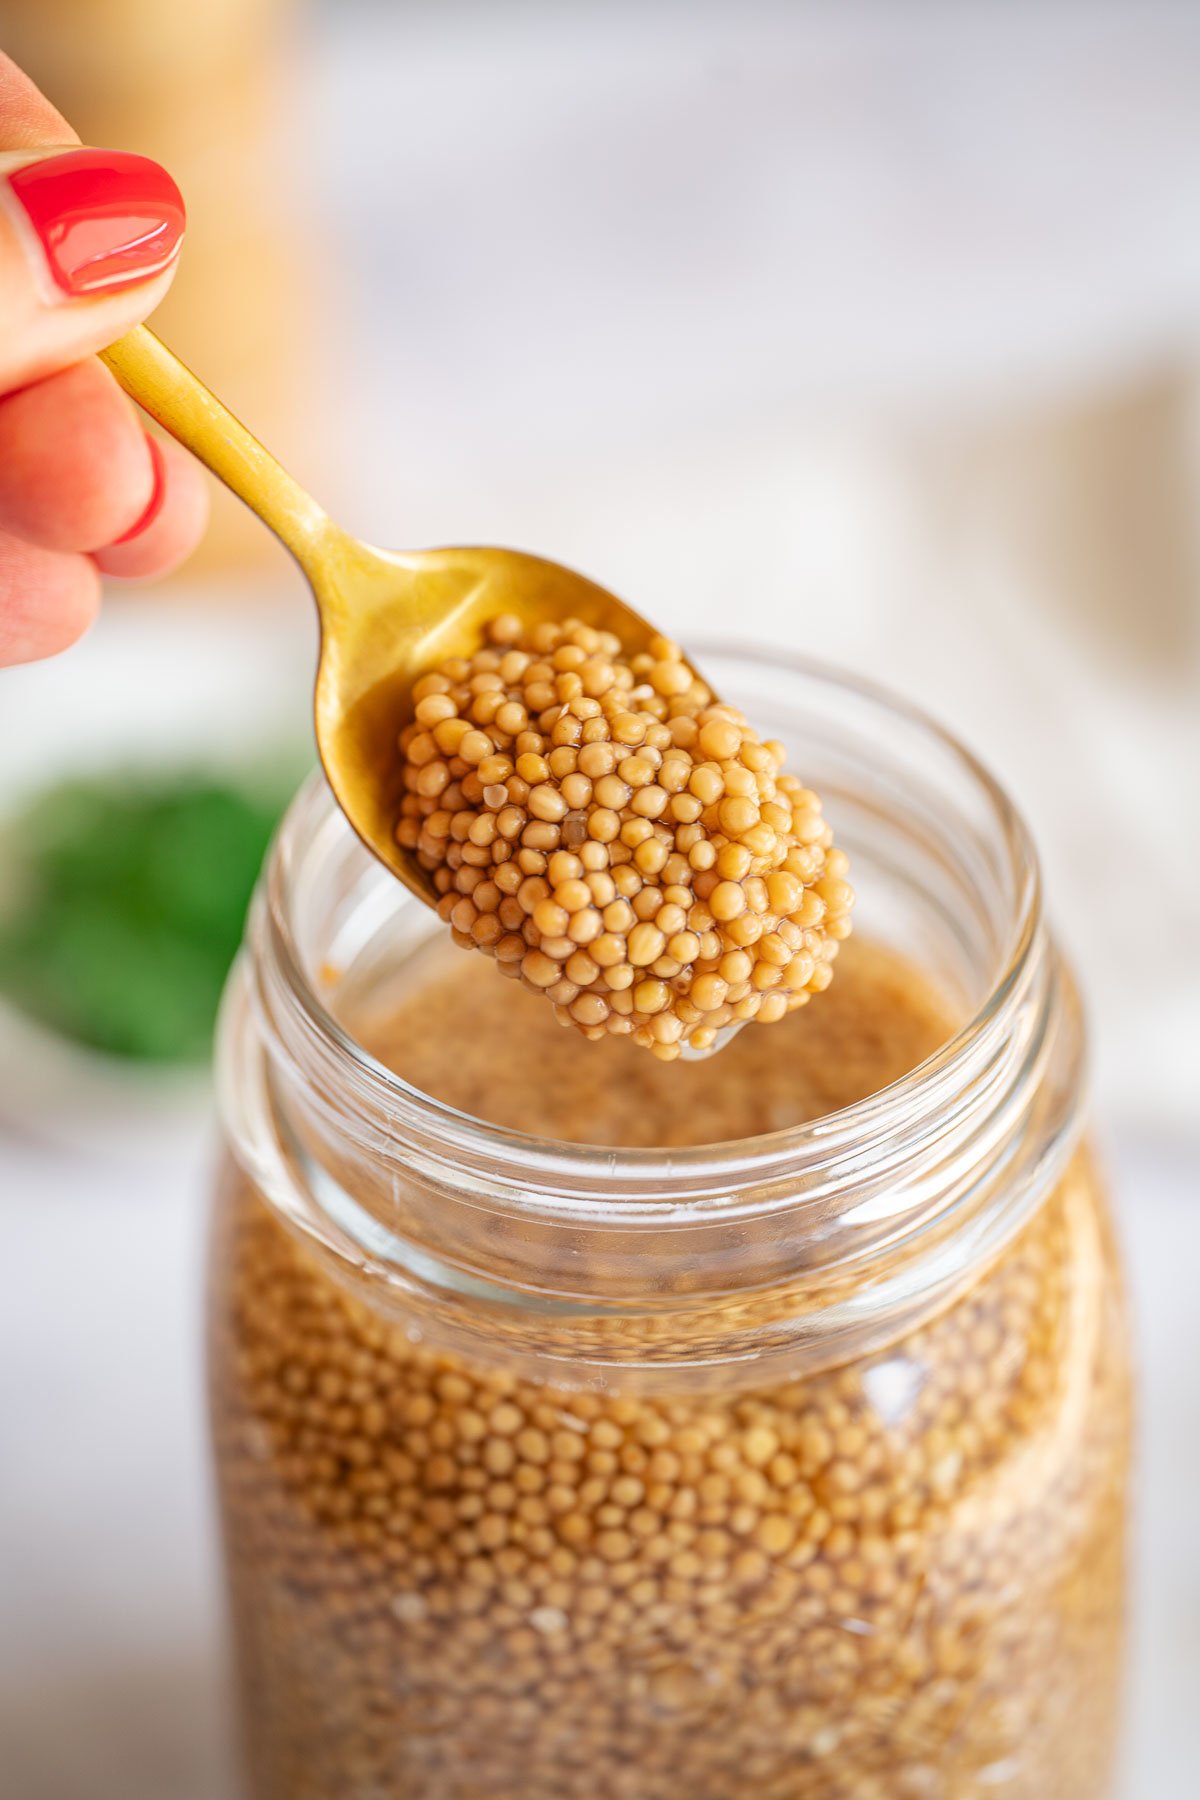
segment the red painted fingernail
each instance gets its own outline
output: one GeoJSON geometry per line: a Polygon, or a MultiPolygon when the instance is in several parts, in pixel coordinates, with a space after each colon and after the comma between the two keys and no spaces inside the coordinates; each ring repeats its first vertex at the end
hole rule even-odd
{"type": "Polygon", "coordinates": [[[129,529],[113,542],[114,546],[126,543],[138,537],[146,531],[162,511],[166,493],[166,473],[164,457],[160,446],[156,440],[147,434],[146,439],[150,454],[153,473],[153,486],[149,502],[143,512],[129,529]]]}
{"type": "Polygon", "coordinates": [[[168,266],[178,253],[185,227],[185,210],[179,190],[167,171],[149,158],[123,152],[80,148],[20,168],[7,176],[9,187],[37,235],[55,285],[70,298],[117,289],[148,279],[168,266]]]}

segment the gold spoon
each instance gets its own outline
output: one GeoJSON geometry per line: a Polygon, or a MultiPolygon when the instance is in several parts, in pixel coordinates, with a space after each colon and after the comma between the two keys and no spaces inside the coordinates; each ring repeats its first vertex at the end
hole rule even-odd
{"type": "Polygon", "coordinates": [[[146,327],[139,327],[100,354],[130,396],[256,513],[298,561],[316,601],[320,625],[320,650],[315,692],[315,730],[318,753],[337,802],[361,840],[415,895],[433,906],[438,898],[430,876],[393,836],[403,791],[396,736],[412,715],[411,685],[443,656],[471,654],[481,642],[485,622],[501,613],[515,614],[526,624],[572,616],[617,635],[626,651],[644,649],[656,629],[607,590],[555,562],[512,550],[462,547],[402,552],[374,549],[343,531],[201,382],[146,327]]]}

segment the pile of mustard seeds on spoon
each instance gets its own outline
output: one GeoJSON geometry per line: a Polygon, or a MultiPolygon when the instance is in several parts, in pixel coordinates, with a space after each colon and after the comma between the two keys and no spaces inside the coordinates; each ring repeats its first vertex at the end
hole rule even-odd
{"type": "Polygon", "coordinates": [[[431,875],[456,943],[493,955],[502,971],[547,995],[559,1020],[588,1036],[628,1035],[663,1060],[711,1048],[723,1027],[777,1021],[829,985],[838,944],[850,934],[853,893],[816,794],[783,770],[783,747],[760,739],[737,710],[719,703],[670,640],[655,636],[646,651],[628,655],[614,635],[571,619],[525,627],[513,616],[492,620],[485,645],[469,658],[448,658],[414,685],[415,717],[399,736],[406,792],[395,837],[431,875]]]}

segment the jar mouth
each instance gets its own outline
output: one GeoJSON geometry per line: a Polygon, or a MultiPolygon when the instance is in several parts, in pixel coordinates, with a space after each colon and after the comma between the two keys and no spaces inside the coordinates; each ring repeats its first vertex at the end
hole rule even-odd
{"type": "MultiPolygon", "coordinates": [[[[356,844],[319,772],[302,789],[279,831],[250,928],[257,966],[272,977],[259,983],[259,1009],[269,1036],[302,1044],[327,1086],[342,1095],[343,1125],[372,1151],[410,1162],[415,1151],[439,1164],[485,1169],[490,1192],[506,1207],[569,1218],[618,1214],[625,1226],[718,1211],[725,1221],[744,1207],[757,1215],[836,1191],[855,1169],[904,1166],[916,1131],[951,1130],[967,1106],[1013,1082],[1014,1019],[1045,972],[1039,865],[1027,826],[1006,793],[978,758],[923,710],[874,683],[805,657],[717,641],[699,646],[700,660],[804,686],[821,695],[830,717],[854,715],[853,744],[839,768],[875,768],[902,739],[910,768],[885,769],[875,811],[883,822],[890,806],[910,805],[916,828],[929,834],[947,791],[958,797],[963,816],[946,818],[938,855],[962,861],[955,884],[974,883],[992,907],[990,935],[964,1023],[941,1047],[898,1080],[839,1111],[748,1138],[669,1148],[623,1148],[575,1143],[500,1127],[427,1094],[381,1063],[344,1027],[320,998],[311,918],[304,917],[309,866],[339,847],[345,867],[341,887],[366,887],[368,914],[419,904],[356,844]],[[932,785],[925,796],[905,785],[919,768],[932,785]]],[[[823,795],[839,841],[838,779],[822,784],[821,771],[799,770],[823,795]]]]}

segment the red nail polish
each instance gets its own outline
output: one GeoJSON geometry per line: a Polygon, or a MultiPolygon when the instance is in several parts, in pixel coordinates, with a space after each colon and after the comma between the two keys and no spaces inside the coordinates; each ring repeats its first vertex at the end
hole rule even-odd
{"type": "Polygon", "coordinates": [[[153,474],[153,483],[151,497],[143,512],[129,529],[114,541],[114,546],[129,542],[144,533],[160,514],[166,496],[166,474],[164,458],[159,443],[147,433],[146,439],[151,459],[153,474]]]}
{"type": "Polygon", "coordinates": [[[57,287],[70,297],[117,289],[148,279],[168,266],[178,253],[185,226],[185,210],[178,188],[164,168],[147,158],[124,152],[80,148],[32,164],[8,174],[9,185],[38,238],[57,287]]]}

